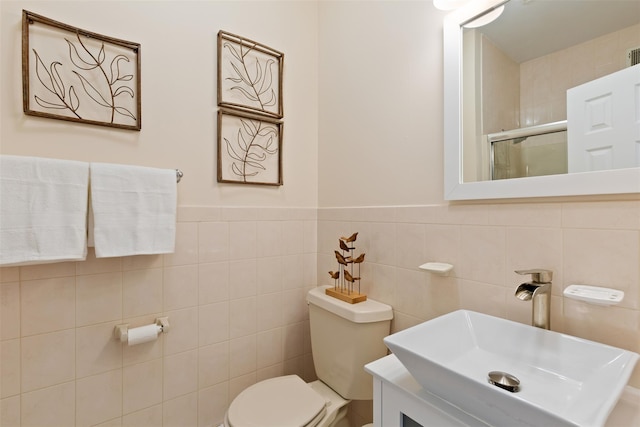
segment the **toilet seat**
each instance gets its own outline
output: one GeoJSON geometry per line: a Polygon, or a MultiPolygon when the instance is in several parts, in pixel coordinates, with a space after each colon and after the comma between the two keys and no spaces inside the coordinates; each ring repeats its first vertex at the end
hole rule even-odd
{"type": "Polygon", "coordinates": [[[242,391],[232,402],[227,413],[228,424],[232,427],[238,426],[245,427],[264,427],[268,426],[279,427],[285,426],[290,427],[312,427],[320,421],[326,412],[326,403],[324,399],[297,375],[291,375],[264,380],[255,384],[242,391]]]}

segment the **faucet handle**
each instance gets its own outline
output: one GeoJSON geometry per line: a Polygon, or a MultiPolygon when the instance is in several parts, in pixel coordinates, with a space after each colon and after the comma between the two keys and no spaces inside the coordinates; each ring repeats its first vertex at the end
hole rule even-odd
{"type": "Polygon", "coordinates": [[[532,281],[535,283],[551,283],[553,275],[553,271],[544,269],[529,269],[527,270],[516,270],[515,273],[522,275],[527,275],[532,274],[532,281]]]}

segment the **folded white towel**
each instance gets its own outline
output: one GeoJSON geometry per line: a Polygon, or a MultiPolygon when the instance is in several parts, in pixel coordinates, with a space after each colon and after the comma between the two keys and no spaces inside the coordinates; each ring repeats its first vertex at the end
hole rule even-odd
{"type": "Polygon", "coordinates": [[[0,265],[21,265],[76,260],[84,260],[86,256],[86,228],[89,164],[84,162],[20,156],[2,155],[0,159],[0,265]]]}
{"type": "Polygon", "coordinates": [[[174,251],[175,245],[177,187],[175,170],[100,163],[91,163],[91,205],[93,212],[93,238],[95,246],[96,258],[146,254],[155,254],[170,253],[174,251]]]}

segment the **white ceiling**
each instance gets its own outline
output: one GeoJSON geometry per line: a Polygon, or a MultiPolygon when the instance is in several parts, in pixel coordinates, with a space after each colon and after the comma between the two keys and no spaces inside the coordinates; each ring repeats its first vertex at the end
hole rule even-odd
{"type": "Polygon", "coordinates": [[[495,21],[479,29],[516,62],[520,63],[603,35],[636,24],[640,22],[640,0],[510,0],[506,5],[503,14],[495,21]]]}

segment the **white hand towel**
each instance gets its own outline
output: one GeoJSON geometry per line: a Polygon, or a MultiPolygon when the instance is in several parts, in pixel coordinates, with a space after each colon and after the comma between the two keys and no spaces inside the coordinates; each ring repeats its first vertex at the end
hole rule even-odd
{"type": "Polygon", "coordinates": [[[91,163],[91,205],[93,212],[93,238],[97,258],[146,254],[173,253],[175,246],[176,214],[177,192],[176,173],[174,169],[164,169],[101,163],[91,163]]]}
{"type": "Polygon", "coordinates": [[[0,265],[22,265],[64,261],[81,260],[86,259],[86,228],[89,164],[84,162],[19,156],[4,155],[0,157],[0,265]]]}

